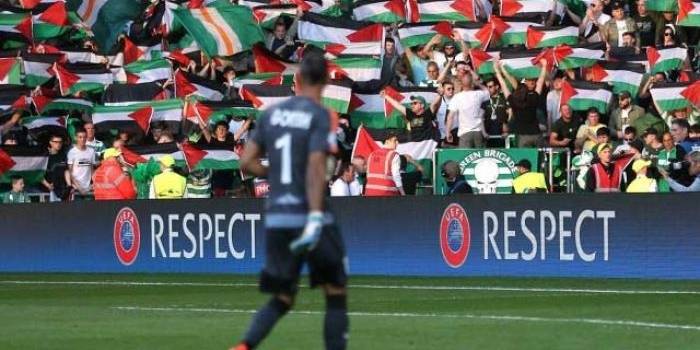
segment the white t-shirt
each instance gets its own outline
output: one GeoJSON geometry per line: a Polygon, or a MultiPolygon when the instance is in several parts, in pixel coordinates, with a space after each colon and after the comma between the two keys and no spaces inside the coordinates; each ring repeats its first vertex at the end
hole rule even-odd
{"type": "Polygon", "coordinates": [[[627,32],[627,28],[626,23],[624,20],[615,20],[618,32],[618,40],[617,42],[619,47],[623,46],[623,35],[627,32]]]}
{"type": "Polygon", "coordinates": [[[449,104],[449,110],[457,114],[459,121],[458,136],[464,135],[468,132],[481,131],[483,124],[483,117],[484,111],[481,107],[481,104],[489,100],[489,93],[482,90],[472,90],[470,91],[463,91],[455,94],[449,104]]]}
{"type": "Polygon", "coordinates": [[[73,185],[85,190],[90,190],[91,179],[93,171],[93,166],[96,164],[95,159],[96,159],[95,150],[89,147],[82,151],[75,147],[74,147],[68,152],[67,159],[67,164],[72,166],[71,174],[76,183],[73,185]]]}
{"type": "MultiPolygon", "coordinates": [[[[437,109],[436,117],[438,122],[438,126],[441,136],[441,138],[445,138],[447,133],[446,126],[446,120],[448,109],[449,104],[452,99],[447,97],[442,96],[443,100],[438,110],[437,109]]],[[[459,118],[454,118],[452,125],[452,129],[458,128],[459,124],[459,118]]]]}
{"type": "Polygon", "coordinates": [[[349,183],[345,182],[343,179],[339,178],[331,185],[331,197],[352,196],[357,196],[361,195],[362,189],[359,183],[356,179],[349,183]]]}

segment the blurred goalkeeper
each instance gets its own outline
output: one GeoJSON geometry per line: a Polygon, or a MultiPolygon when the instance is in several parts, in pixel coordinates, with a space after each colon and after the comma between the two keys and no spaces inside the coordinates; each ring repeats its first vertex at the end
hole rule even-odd
{"type": "Polygon", "coordinates": [[[303,264],[308,263],[311,287],[320,286],[324,289],[326,300],[326,310],[324,328],[325,349],[345,349],[349,324],[347,315],[346,288],[347,279],[345,250],[341,236],[334,224],[332,215],[324,209],[324,197],[326,186],[326,156],[336,143],[329,111],[320,105],[322,92],[327,79],[327,63],[321,55],[309,53],[302,60],[297,78],[296,96],[266,110],[258,122],[258,126],[252,138],[246,145],[241,164],[244,170],[260,177],[267,177],[270,185],[270,191],[266,204],[265,228],[266,232],[266,261],[260,277],[260,288],[262,292],[273,294],[271,298],[256,314],[241,343],[233,349],[238,350],[254,349],[267,336],[277,322],[292,308],[294,301],[303,264]],[[269,160],[269,167],[263,166],[259,159],[266,154],[269,160]]]}

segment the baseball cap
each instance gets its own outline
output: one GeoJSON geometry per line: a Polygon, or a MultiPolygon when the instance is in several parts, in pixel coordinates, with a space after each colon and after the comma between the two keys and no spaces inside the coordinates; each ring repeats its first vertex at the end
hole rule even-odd
{"type": "Polygon", "coordinates": [[[173,166],[175,162],[174,158],[170,155],[165,155],[160,158],[160,163],[165,166],[167,167],[171,167],[173,166]]]}
{"type": "Polygon", "coordinates": [[[652,164],[649,160],[638,159],[636,160],[635,160],[632,166],[632,168],[635,173],[639,173],[643,168],[647,168],[648,167],[652,164]]]}
{"type": "Polygon", "coordinates": [[[105,150],[103,154],[103,159],[105,159],[105,160],[110,158],[117,157],[120,155],[121,155],[121,151],[120,151],[117,149],[112,147],[105,150]]]}
{"type": "Polygon", "coordinates": [[[417,101],[421,103],[424,107],[427,104],[425,98],[421,96],[416,95],[412,95],[411,97],[410,95],[410,100],[413,101],[417,101]]]}
{"type": "Polygon", "coordinates": [[[608,143],[602,143],[595,146],[595,153],[598,154],[602,153],[605,149],[612,149],[611,145],[608,143]]]}
{"type": "Polygon", "coordinates": [[[619,93],[619,99],[626,99],[631,98],[631,94],[627,91],[626,90],[619,93]]]}

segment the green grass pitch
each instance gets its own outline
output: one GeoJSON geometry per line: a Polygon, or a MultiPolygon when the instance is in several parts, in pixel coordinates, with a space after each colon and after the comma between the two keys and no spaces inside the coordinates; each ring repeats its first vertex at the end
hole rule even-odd
{"type": "MultiPolygon", "coordinates": [[[[672,281],[494,278],[409,278],[352,276],[349,292],[349,304],[351,324],[350,349],[700,349],[700,281],[672,281]]],[[[268,297],[258,293],[254,276],[207,275],[1,274],[0,279],[0,349],[228,349],[246,329],[252,313],[268,297]]],[[[320,291],[302,288],[293,313],[286,315],[260,349],[321,349],[324,301],[320,291]]]]}

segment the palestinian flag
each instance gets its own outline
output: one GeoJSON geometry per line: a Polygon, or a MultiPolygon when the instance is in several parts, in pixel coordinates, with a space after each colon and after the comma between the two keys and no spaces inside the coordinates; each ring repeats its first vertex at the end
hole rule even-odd
{"type": "Polygon", "coordinates": [[[157,38],[149,37],[143,39],[124,37],[123,42],[123,47],[122,51],[123,57],[123,65],[127,65],[140,60],[151,60],[158,59],[163,57],[161,40],[157,38]]]}
{"type": "Polygon", "coordinates": [[[684,82],[680,83],[669,83],[655,84],[650,90],[653,101],[659,112],[670,112],[674,110],[685,108],[692,105],[690,101],[698,102],[698,97],[700,93],[700,87],[696,81],[695,85],[688,82],[684,82]]]}
{"type": "Polygon", "coordinates": [[[636,52],[635,48],[629,47],[611,47],[608,53],[608,59],[611,61],[618,61],[631,63],[635,63],[644,65],[647,73],[650,71],[650,65],[647,57],[646,50],[648,48],[641,48],[639,53],[636,52]]]}
{"type": "Polygon", "coordinates": [[[124,67],[126,74],[127,82],[131,84],[166,81],[172,77],[172,68],[170,62],[165,59],[158,59],[150,61],[137,61],[129,64],[124,67]]]}
{"type": "Polygon", "coordinates": [[[183,166],[185,165],[183,153],[175,142],[165,143],[151,145],[127,146],[122,147],[122,156],[127,164],[134,165],[147,162],[151,159],[158,161],[165,155],[170,155],[175,159],[178,166],[183,166]]]}
{"type": "Polygon", "coordinates": [[[232,149],[218,147],[194,145],[186,142],[181,145],[184,159],[190,171],[201,169],[224,170],[235,170],[239,169],[239,155],[232,149]]]}
{"type": "Polygon", "coordinates": [[[200,119],[206,124],[215,124],[220,121],[225,121],[230,117],[240,117],[244,118],[257,117],[258,112],[250,102],[237,100],[225,101],[208,101],[194,100],[188,102],[183,112],[186,119],[193,123],[197,124],[200,119]]]}
{"type": "Polygon", "coordinates": [[[382,53],[383,45],[382,41],[370,41],[368,42],[364,42],[340,44],[327,43],[320,48],[324,49],[329,54],[335,58],[342,55],[355,55],[376,56],[380,56],[382,53]]]}
{"type": "Polygon", "coordinates": [[[416,0],[421,22],[442,21],[463,21],[476,22],[476,7],[474,2],[479,0],[416,0]]]}
{"type": "Polygon", "coordinates": [[[89,92],[98,92],[104,90],[105,86],[114,82],[112,70],[107,69],[104,65],[94,64],[71,64],[61,65],[55,62],[51,69],[58,81],[61,94],[65,96],[72,95],[78,92],[84,91],[89,92]]]}
{"type": "Polygon", "coordinates": [[[39,184],[43,180],[48,162],[48,154],[44,147],[39,147],[5,146],[0,146],[0,154],[4,152],[0,158],[4,159],[0,163],[3,168],[7,168],[9,164],[11,167],[0,176],[0,183],[10,183],[11,176],[21,176],[27,185],[32,185],[39,184]],[[8,155],[11,161],[6,160],[8,155]]]}
{"type": "Polygon", "coordinates": [[[175,10],[175,16],[208,56],[230,56],[249,49],[256,43],[264,41],[263,33],[254,18],[251,10],[244,6],[231,5],[218,7],[204,7],[196,9],[189,9],[181,8],[175,10]]]}
{"type": "Polygon", "coordinates": [[[263,45],[255,45],[252,49],[256,73],[279,73],[285,75],[294,75],[298,68],[298,64],[283,58],[268,50],[263,45]]]}
{"type": "Polygon", "coordinates": [[[46,112],[69,112],[75,110],[80,111],[84,111],[88,113],[92,113],[93,104],[91,101],[77,98],[65,98],[59,97],[57,98],[40,95],[34,95],[32,98],[32,103],[34,106],[37,113],[42,114],[46,112]]]}
{"type": "Polygon", "coordinates": [[[330,81],[325,87],[322,93],[321,103],[325,106],[341,114],[347,114],[352,94],[352,81],[345,80],[339,81],[335,81],[330,81]]]}
{"type": "Polygon", "coordinates": [[[511,18],[491,16],[489,23],[492,29],[492,39],[497,44],[502,46],[521,45],[526,45],[528,28],[532,26],[537,27],[541,25],[533,18],[519,18],[511,17],[511,18]]]}
{"type": "MultiPolygon", "coordinates": [[[[402,47],[412,47],[427,44],[435,35],[439,33],[447,37],[452,35],[453,27],[449,22],[424,22],[419,23],[410,23],[402,24],[398,30],[398,36],[402,47]]],[[[471,42],[476,32],[481,28],[481,24],[471,23],[460,24],[460,28],[454,28],[454,30],[460,30],[465,40],[471,42]],[[471,29],[474,32],[466,32],[471,29]]]]}
{"type": "Polygon", "coordinates": [[[493,35],[492,26],[488,24],[476,23],[456,23],[453,29],[458,32],[470,48],[487,48],[493,35]]]}
{"type": "Polygon", "coordinates": [[[124,130],[134,133],[142,132],[147,133],[151,123],[156,122],[165,122],[169,129],[175,131],[179,130],[182,119],[182,101],[175,99],[166,100],[128,104],[129,105],[115,105],[111,106],[103,105],[95,106],[93,112],[92,119],[98,132],[108,132],[113,129],[124,130]]]}
{"type": "Polygon", "coordinates": [[[700,0],[678,0],[679,12],[677,16],[677,24],[681,26],[700,27],[700,0]]]}
{"type": "Polygon", "coordinates": [[[550,27],[532,26],[527,28],[527,35],[526,48],[536,48],[553,47],[564,44],[567,45],[574,45],[578,44],[578,28],[573,26],[561,27],[550,27]]]}
{"type": "Polygon", "coordinates": [[[293,82],[293,75],[284,76],[279,73],[270,72],[272,73],[251,73],[241,76],[235,78],[233,86],[238,89],[247,84],[256,85],[262,84],[267,85],[291,85],[293,82]],[[288,77],[292,79],[285,79],[288,77]]]}
{"type": "Polygon", "coordinates": [[[20,60],[16,58],[0,58],[0,85],[8,85],[6,84],[21,85],[21,67],[20,60]]]}
{"type": "Polygon", "coordinates": [[[577,15],[582,18],[585,16],[587,10],[590,5],[594,0],[556,0],[564,5],[570,10],[577,15]]]}
{"type": "Polygon", "coordinates": [[[403,122],[400,118],[393,118],[390,120],[385,117],[384,105],[385,101],[379,94],[379,91],[374,92],[369,91],[365,92],[353,92],[351,98],[349,111],[351,126],[357,128],[364,124],[368,127],[376,129],[393,128],[400,128],[404,127],[403,122]]]}
{"type": "Polygon", "coordinates": [[[183,98],[191,95],[199,97],[206,100],[223,100],[225,89],[223,85],[215,81],[210,80],[191,73],[180,70],[175,73],[175,96],[179,98],[183,98]]]}
{"type": "Polygon", "coordinates": [[[25,76],[25,83],[27,86],[34,87],[41,85],[50,80],[52,76],[51,69],[52,65],[57,62],[62,58],[62,54],[39,54],[23,53],[22,58],[25,76]]]}
{"type": "Polygon", "coordinates": [[[646,0],[646,6],[648,11],[669,12],[679,12],[678,5],[678,0],[646,0]]]}
{"type": "Polygon", "coordinates": [[[700,81],[695,81],[695,82],[682,91],[681,90],[681,95],[685,97],[689,102],[697,107],[700,107],[700,81]]]}
{"type": "Polygon", "coordinates": [[[34,40],[41,41],[57,37],[67,33],[70,29],[70,24],[66,8],[65,3],[61,1],[57,1],[50,4],[42,4],[36,7],[33,11],[33,36],[34,40]]]}
{"type": "Polygon", "coordinates": [[[660,48],[648,47],[646,52],[652,74],[681,69],[684,62],[688,57],[687,48],[681,47],[660,48]]]}
{"type": "Polygon", "coordinates": [[[107,87],[103,95],[102,100],[105,105],[124,105],[142,102],[161,100],[167,99],[163,87],[157,83],[152,82],[150,83],[128,84],[112,84],[107,87]]]}
{"type": "Polygon", "coordinates": [[[594,83],[579,81],[562,81],[560,105],[568,104],[574,111],[585,111],[594,106],[601,114],[606,114],[608,110],[608,106],[612,98],[612,93],[606,84],[602,83],[594,83]]]}
{"type": "Polygon", "coordinates": [[[37,116],[33,116],[31,117],[26,117],[22,118],[22,126],[28,129],[29,133],[33,135],[48,134],[66,134],[66,118],[61,116],[57,117],[37,116]]]}
{"type": "Polygon", "coordinates": [[[506,71],[515,78],[519,80],[522,79],[530,79],[539,77],[541,67],[532,63],[533,59],[537,57],[539,53],[539,50],[509,50],[500,52],[500,61],[506,71]]]}
{"type": "Polygon", "coordinates": [[[476,73],[480,75],[495,74],[494,66],[493,64],[495,60],[500,58],[500,52],[496,51],[484,51],[480,49],[471,49],[469,53],[470,60],[476,73]]]}
{"type": "Polygon", "coordinates": [[[360,56],[358,57],[342,57],[329,61],[329,74],[332,79],[340,79],[344,77],[349,78],[356,82],[363,82],[378,79],[380,80],[382,64],[382,60],[367,56],[364,57],[360,56]]]}
{"type": "Polygon", "coordinates": [[[28,103],[28,97],[30,93],[29,89],[24,86],[20,85],[0,85],[0,115],[3,115],[12,112],[13,110],[26,108],[28,103]]]}
{"type": "Polygon", "coordinates": [[[557,66],[560,69],[571,69],[591,66],[604,57],[605,47],[603,43],[595,43],[597,44],[583,45],[571,47],[567,45],[564,45],[557,47],[551,49],[557,66]]]}
{"type": "Polygon", "coordinates": [[[280,5],[270,5],[256,6],[252,8],[253,14],[259,25],[263,28],[272,31],[276,22],[281,17],[295,18],[297,10],[297,5],[293,4],[282,4],[280,5]]]}
{"type": "Polygon", "coordinates": [[[592,75],[594,82],[605,82],[612,85],[614,93],[618,94],[623,91],[629,92],[632,96],[636,96],[644,78],[645,69],[644,65],[624,62],[613,62],[601,61],[589,68],[588,72],[592,75]]]}
{"type": "Polygon", "coordinates": [[[500,16],[508,17],[521,16],[530,16],[534,15],[539,16],[543,16],[553,10],[556,2],[552,0],[500,0],[500,16]]]}
{"type": "Polygon", "coordinates": [[[63,56],[63,61],[71,63],[85,63],[102,64],[106,56],[96,54],[90,51],[80,49],[76,49],[71,51],[65,50],[61,50],[60,52],[63,56]]]}
{"type": "Polygon", "coordinates": [[[409,155],[419,163],[424,169],[423,175],[424,179],[429,180],[433,176],[432,164],[433,154],[437,147],[437,142],[431,139],[412,139],[408,131],[404,130],[374,129],[367,127],[366,130],[379,146],[381,146],[386,138],[386,136],[390,131],[398,134],[399,144],[396,150],[400,155],[409,155]]]}
{"type": "Polygon", "coordinates": [[[31,41],[33,37],[32,26],[32,18],[30,14],[18,13],[2,13],[0,16],[0,36],[2,36],[4,40],[13,40],[25,42],[31,41]]]}
{"type": "MultiPolygon", "coordinates": [[[[427,104],[426,109],[437,98],[438,94],[434,88],[424,87],[410,87],[406,88],[400,87],[396,88],[389,86],[384,88],[385,93],[404,105],[407,109],[411,109],[410,102],[410,96],[420,96],[425,99],[427,104]]],[[[384,108],[386,119],[399,119],[395,122],[388,122],[388,124],[396,124],[400,125],[404,128],[406,128],[402,115],[397,111],[387,102],[384,102],[384,108]]]]}
{"type": "Polygon", "coordinates": [[[108,51],[117,40],[118,37],[125,28],[128,22],[133,21],[143,14],[146,7],[146,2],[139,0],[68,0],[67,4],[69,10],[76,11],[87,27],[91,28],[99,47],[103,51],[108,51]]]}
{"type": "Polygon", "coordinates": [[[58,0],[20,0],[19,0],[19,4],[21,8],[26,9],[32,9],[36,7],[37,5],[42,4],[52,3],[56,1],[58,0]]]}
{"type": "Polygon", "coordinates": [[[384,27],[380,24],[374,24],[341,18],[325,16],[307,12],[299,19],[298,26],[298,36],[300,40],[322,47],[329,43],[346,45],[350,43],[384,41],[384,27]]]}
{"type": "Polygon", "coordinates": [[[358,0],[353,2],[353,17],[358,21],[366,21],[378,23],[395,23],[405,21],[406,17],[406,12],[405,5],[403,0],[358,0]]]}
{"type": "Polygon", "coordinates": [[[262,110],[266,109],[273,105],[280,103],[286,100],[294,94],[290,86],[284,85],[273,86],[265,85],[243,85],[239,90],[240,97],[245,100],[251,102],[255,108],[262,110]]]}
{"type": "Polygon", "coordinates": [[[351,159],[354,159],[356,157],[360,157],[366,160],[368,159],[370,154],[376,150],[381,149],[381,146],[377,144],[377,143],[367,131],[364,125],[360,125],[357,131],[356,137],[351,154],[351,159]]]}

